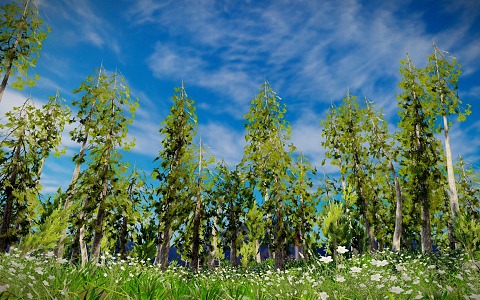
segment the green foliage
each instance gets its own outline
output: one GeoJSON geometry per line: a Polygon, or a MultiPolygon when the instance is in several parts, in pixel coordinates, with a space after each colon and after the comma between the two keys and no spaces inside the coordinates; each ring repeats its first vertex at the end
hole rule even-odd
{"type": "MultiPolygon", "coordinates": [[[[40,16],[36,2],[32,0],[17,0],[0,6],[0,22],[2,25],[2,30],[0,34],[0,74],[3,74],[5,84],[8,80],[8,77],[17,74],[16,81],[12,84],[12,88],[23,89],[24,85],[33,86],[39,78],[38,74],[31,77],[28,73],[30,68],[35,67],[42,47],[42,43],[50,31],[48,27],[44,26],[42,18],[40,16]]],[[[0,102],[5,86],[0,87],[0,102]]]]}

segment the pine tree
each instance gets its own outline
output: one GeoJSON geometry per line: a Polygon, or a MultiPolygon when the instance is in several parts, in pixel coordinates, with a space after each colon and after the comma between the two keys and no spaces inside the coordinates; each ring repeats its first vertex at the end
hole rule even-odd
{"type": "Polygon", "coordinates": [[[26,83],[30,87],[35,84],[35,80],[39,80],[37,75],[30,79],[28,73],[30,67],[35,67],[42,46],[42,42],[51,30],[43,25],[43,21],[39,14],[37,5],[34,0],[17,0],[0,7],[0,22],[2,25],[2,30],[0,34],[0,74],[3,74],[3,78],[0,84],[0,103],[2,98],[10,77],[17,73],[18,75],[16,81],[12,86],[21,90],[26,83]]]}
{"type": "Polygon", "coordinates": [[[157,189],[156,194],[160,196],[156,204],[156,212],[158,217],[157,254],[155,260],[155,264],[165,268],[168,266],[168,257],[173,231],[178,224],[179,218],[183,213],[191,199],[192,175],[197,165],[194,162],[194,152],[192,146],[192,141],[193,137],[196,133],[197,123],[197,118],[195,112],[194,100],[188,98],[182,81],[182,86],[175,89],[175,93],[172,98],[174,102],[170,110],[170,113],[162,123],[162,126],[159,131],[163,137],[162,144],[163,148],[159,153],[155,161],[160,160],[159,166],[154,169],[153,176],[159,181],[160,185],[157,189]]]}
{"type": "MultiPolygon", "coordinates": [[[[127,141],[128,125],[132,122],[134,114],[138,104],[137,99],[131,97],[129,89],[124,78],[116,73],[109,76],[101,67],[96,77],[89,76],[74,93],[83,93],[82,100],[73,103],[80,108],[77,116],[83,123],[87,123],[84,128],[85,132],[81,130],[79,139],[83,143],[90,134],[90,141],[87,147],[88,153],[81,159],[80,164],[85,159],[87,167],[79,176],[82,180],[83,192],[76,192],[74,197],[83,202],[80,206],[77,238],[82,256],[82,264],[86,264],[87,258],[85,232],[85,221],[95,214],[93,227],[92,260],[97,263],[100,253],[100,247],[103,239],[104,225],[108,204],[108,197],[112,191],[112,187],[123,167],[120,150],[128,151],[135,143],[127,141]]],[[[79,132],[75,131],[74,136],[79,132]]]]}
{"type": "Polygon", "coordinates": [[[456,217],[459,213],[459,204],[454,171],[450,140],[450,129],[451,125],[448,120],[448,116],[457,115],[457,121],[464,121],[471,111],[469,104],[466,109],[461,107],[461,101],[458,95],[458,82],[461,71],[460,66],[452,56],[445,56],[446,52],[442,51],[434,44],[434,52],[428,59],[428,64],[423,72],[425,72],[423,82],[426,86],[427,93],[429,98],[430,109],[442,119],[442,125],[438,126],[438,130],[444,132],[444,144],[450,204],[452,221],[455,222],[456,217]]]}
{"type": "Polygon", "coordinates": [[[403,167],[401,171],[402,175],[406,178],[408,193],[412,200],[413,204],[419,204],[421,208],[420,216],[421,228],[421,246],[423,254],[432,252],[431,215],[431,209],[432,185],[438,177],[438,164],[439,160],[438,147],[438,140],[434,137],[433,130],[433,125],[434,119],[431,111],[425,107],[426,93],[424,87],[420,82],[421,72],[415,68],[410,58],[407,53],[407,58],[401,62],[401,67],[400,71],[403,77],[399,85],[403,91],[398,97],[399,114],[400,118],[399,126],[401,130],[397,136],[402,146],[402,155],[403,159],[401,163],[403,167]]]}
{"type": "Polygon", "coordinates": [[[332,164],[340,166],[340,171],[342,178],[342,186],[345,187],[345,182],[351,185],[355,190],[357,197],[357,201],[356,205],[363,220],[365,228],[365,232],[368,239],[370,252],[377,249],[375,237],[372,212],[373,212],[372,202],[368,196],[372,189],[373,184],[369,178],[373,169],[373,163],[370,156],[369,149],[366,145],[367,141],[365,132],[368,122],[365,118],[364,111],[360,108],[355,96],[352,96],[348,90],[345,98],[344,96],[342,105],[338,108],[332,106],[326,120],[322,124],[323,128],[322,135],[326,140],[321,144],[327,149],[326,157],[332,159],[332,164]]]}
{"type": "Polygon", "coordinates": [[[246,125],[246,144],[242,161],[242,169],[251,170],[252,183],[264,197],[262,208],[270,222],[270,236],[274,241],[269,245],[275,254],[275,268],[284,269],[287,231],[285,222],[287,217],[285,203],[288,195],[286,185],[288,178],[287,170],[290,166],[291,160],[290,156],[293,151],[293,145],[286,145],[290,137],[290,126],[284,118],[286,107],[279,102],[279,98],[267,82],[264,81],[256,98],[252,100],[249,112],[245,115],[246,125]]]}

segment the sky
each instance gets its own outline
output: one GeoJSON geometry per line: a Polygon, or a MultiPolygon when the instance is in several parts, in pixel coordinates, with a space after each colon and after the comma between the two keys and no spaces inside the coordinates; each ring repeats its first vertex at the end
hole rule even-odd
{"type": "MultiPolygon", "coordinates": [[[[51,32],[45,41],[37,65],[32,71],[41,76],[36,86],[19,91],[8,88],[0,105],[0,116],[29,97],[39,106],[58,90],[68,103],[79,97],[71,93],[102,64],[110,72],[117,70],[125,77],[133,95],[138,97],[140,105],[133,124],[129,129],[129,136],[136,139],[136,147],[125,156],[126,160],[149,173],[155,165],[153,161],[161,148],[160,124],[169,112],[175,87],[180,86],[183,79],[188,96],[196,101],[199,128],[196,139],[201,138],[215,157],[233,166],[241,161],[243,153],[245,130],[243,116],[249,109],[250,102],[257,94],[262,83],[267,80],[287,107],[286,118],[292,126],[292,143],[317,167],[327,173],[336,172],[332,165],[320,166],[324,156],[320,123],[332,103],[338,105],[348,89],[360,98],[367,97],[383,109],[392,131],[397,129],[397,102],[400,60],[408,53],[418,67],[424,66],[433,50],[433,42],[456,58],[462,65],[463,74],[460,79],[459,94],[463,102],[472,104],[472,113],[464,123],[455,123],[451,129],[452,150],[454,157],[462,156],[477,167],[480,162],[480,2],[476,0],[404,0],[392,1],[328,0],[224,1],[202,0],[195,1],[125,0],[37,0],[40,12],[51,32]]],[[[65,131],[63,143],[69,148],[65,156],[47,160],[41,183],[46,193],[53,192],[60,186],[67,188],[73,172],[72,156],[79,151],[79,145],[69,140],[67,131],[73,129],[73,123],[65,131]]]]}

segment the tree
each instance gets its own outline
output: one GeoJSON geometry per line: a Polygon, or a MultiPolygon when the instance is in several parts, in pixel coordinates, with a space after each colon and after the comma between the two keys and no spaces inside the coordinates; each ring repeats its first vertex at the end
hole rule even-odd
{"type": "Polygon", "coordinates": [[[154,263],[165,269],[168,265],[168,257],[173,230],[178,224],[178,217],[182,215],[184,209],[187,207],[191,197],[192,175],[196,167],[192,145],[193,136],[196,134],[197,122],[195,111],[194,101],[189,99],[182,82],[181,88],[175,88],[175,93],[172,98],[174,102],[166,119],[162,122],[162,126],[159,131],[163,137],[162,144],[163,148],[160,151],[155,161],[160,160],[159,166],[154,169],[152,176],[159,181],[160,185],[156,191],[156,195],[160,196],[156,204],[156,212],[158,217],[157,254],[154,263]]]}
{"type": "Polygon", "coordinates": [[[401,62],[401,66],[400,71],[403,77],[399,85],[403,92],[397,96],[398,102],[400,121],[399,123],[400,131],[396,137],[402,146],[402,167],[401,174],[405,177],[407,190],[414,204],[419,204],[421,208],[420,216],[421,224],[421,246],[423,254],[432,252],[431,229],[431,206],[432,186],[439,177],[438,166],[439,159],[438,148],[438,140],[434,137],[433,126],[434,118],[431,111],[426,106],[426,91],[420,81],[421,75],[421,71],[415,68],[410,58],[407,53],[407,58],[401,62]]]}
{"type": "Polygon", "coordinates": [[[311,176],[317,172],[315,171],[302,153],[292,163],[290,170],[289,195],[288,207],[292,231],[291,241],[294,240],[295,254],[295,259],[308,259],[306,250],[307,246],[306,242],[313,233],[314,224],[316,223],[317,213],[317,207],[319,203],[319,199],[313,189],[313,182],[311,176]]]}
{"type": "Polygon", "coordinates": [[[74,103],[80,107],[77,117],[84,123],[89,123],[84,128],[85,132],[80,134],[83,143],[90,134],[91,139],[87,147],[88,152],[85,157],[87,168],[81,173],[83,193],[76,193],[77,200],[83,199],[79,214],[78,239],[82,256],[82,264],[86,264],[87,256],[84,235],[86,218],[93,217],[92,213],[96,212],[93,228],[92,259],[96,264],[100,255],[100,248],[104,233],[104,223],[109,202],[108,197],[117,187],[119,177],[125,167],[121,159],[120,149],[126,151],[134,147],[134,142],[127,141],[128,125],[132,123],[135,111],[138,105],[137,99],[130,96],[130,92],[124,78],[116,73],[108,76],[101,66],[96,77],[89,76],[74,93],[83,93],[82,100],[74,103]]]}
{"type": "Polygon", "coordinates": [[[457,63],[455,58],[451,56],[445,56],[446,52],[442,51],[434,44],[434,50],[433,54],[429,56],[427,65],[424,71],[424,83],[426,87],[430,108],[434,113],[439,115],[442,119],[442,125],[437,127],[439,131],[443,131],[444,135],[444,145],[450,203],[451,216],[454,223],[459,211],[459,204],[454,172],[449,133],[451,125],[448,120],[448,116],[457,115],[457,121],[464,121],[471,112],[469,104],[466,109],[461,107],[461,101],[458,95],[458,80],[461,73],[460,65],[457,63]]]}
{"type": "Polygon", "coordinates": [[[10,77],[16,73],[18,73],[16,81],[12,86],[21,90],[24,85],[33,86],[38,78],[38,74],[33,78],[29,78],[28,72],[30,67],[35,67],[43,42],[50,30],[48,27],[43,26],[43,21],[39,14],[37,5],[34,0],[18,0],[1,7],[0,20],[2,30],[0,34],[0,74],[3,74],[3,78],[0,84],[0,103],[2,98],[10,77]]]}
{"type": "Polygon", "coordinates": [[[275,267],[283,270],[285,259],[285,251],[287,234],[285,223],[287,217],[286,213],[285,202],[288,195],[286,186],[288,178],[287,171],[291,163],[291,154],[294,150],[293,145],[287,145],[291,132],[290,126],[284,118],[286,111],[286,106],[281,104],[278,97],[266,80],[262,85],[258,94],[251,102],[250,110],[244,117],[246,121],[246,145],[244,149],[244,156],[241,163],[243,168],[249,170],[252,183],[263,196],[263,209],[271,224],[270,236],[275,241],[270,245],[275,254],[275,267]]]}
{"type": "Polygon", "coordinates": [[[399,251],[401,247],[401,240],[403,224],[403,199],[400,184],[395,165],[398,154],[387,128],[387,122],[382,117],[382,112],[376,112],[374,104],[366,99],[366,107],[364,111],[369,126],[368,130],[373,133],[370,137],[369,142],[371,147],[369,147],[375,151],[371,154],[378,160],[384,160],[387,164],[385,169],[390,170],[391,178],[395,184],[391,187],[394,191],[396,201],[395,208],[395,223],[394,232],[392,240],[392,251],[399,251]]]}
{"type": "Polygon", "coordinates": [[[368,197],[373,185],[369,177],[373,169],[373,162],[370,156],[370,150],[367,145],[367,138],[366,129],[369,123],[365,118],[364,110],[360,108],[355,96],[352,96],[348,90],[345,98],[344,96],[342,105],[338,108],[332,106],[326,120],[320,123],[323,125],[322,136],[326,139],[322,144],[327,150],[326,157],[332,159],[332,164],[340,166],[340,171],[342,178],[342,187],[345,191],[345,181],[353,187],[357,196],[356,205],[363,220],[366,234],[369,244],[369,250],[372,251],[376,249],[376,244],[374,230],[372,213],[373,209],[372,204],[368,197]]]}
{"type": "Polygon", "coordinates": [[[31,100],[27,100],[21,107],[16,107],[11,111],[6,113],[6,123],[0,125],[0,130],[4,130],[2,134],[1,147],[1,156],[0,179],[2,188],[0,192],[1,201],[4,205],[2,223],[0,229],[0,251],[7,251],[9,246],[15,239],[28,234],[35,207],[38,203],[38,198],[40,187],[39,183],[44,161],[50,155],[52,151],[57,150],[61,140],[61,133],[69,117],[69,110],[63,106],[57,93],[57,97],[51,97],[49,101],[39,109],[34,106],[31,100]]]}

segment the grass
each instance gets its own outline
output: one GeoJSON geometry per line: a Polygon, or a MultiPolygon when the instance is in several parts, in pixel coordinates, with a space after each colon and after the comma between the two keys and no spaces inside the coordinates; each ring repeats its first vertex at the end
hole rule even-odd
{"type": "Polygon", "coordinates": [[[10,254],[0,256],[0,299],[233,299],[237,300],[256,299],[432,299],[480,299],[480,270],[463,253],[438,252],[428,256],[409,253],[378,252],[372,255],[352,256],[347,253],[341,255],[335,260],[316,258],[306,262],[289,262],[285,271],[274,270],[270,259],[248,269],[223,267],[212,271],[206,270],[195,273],[186,268],[172,265],[165,272],[146,262],[132,258],[121,260],[111,256],[105,257],[98,266],[91,265],[81,268],[54,259],[52,253],[23,256],[13,250],[10,254]]]}

